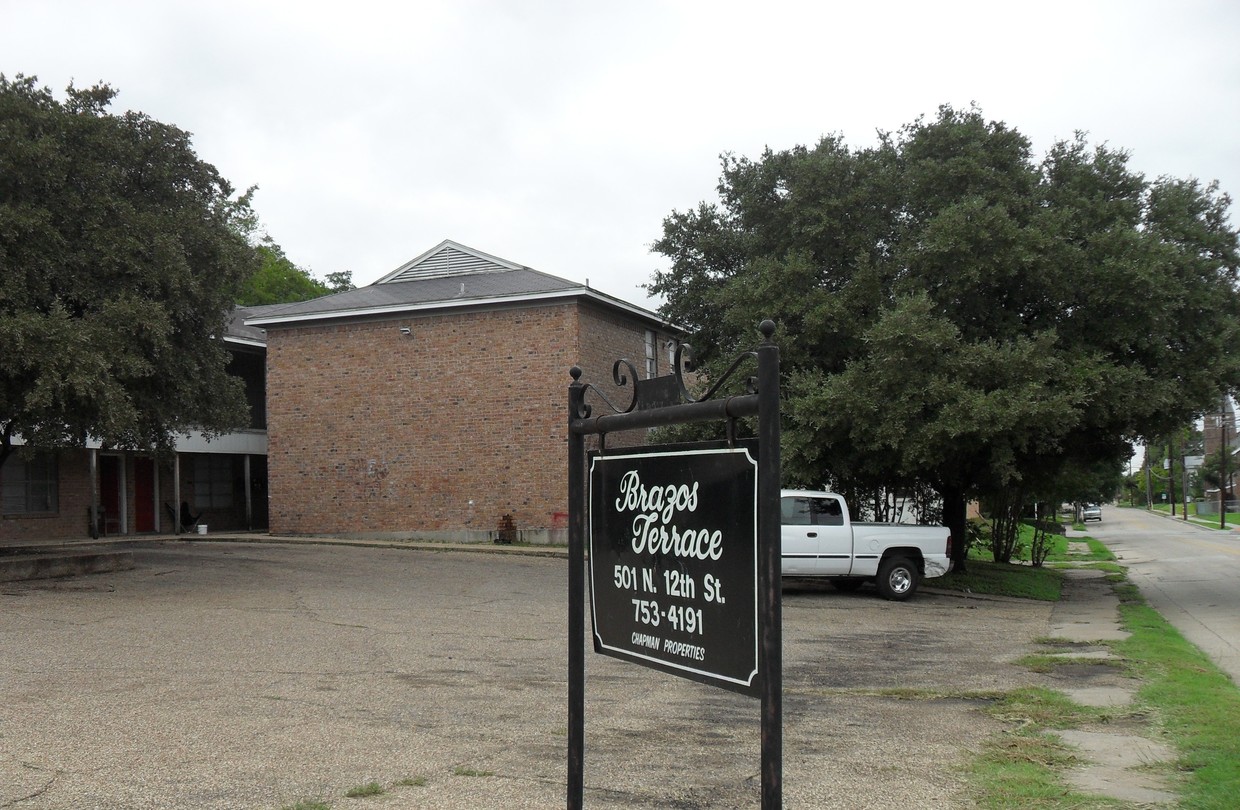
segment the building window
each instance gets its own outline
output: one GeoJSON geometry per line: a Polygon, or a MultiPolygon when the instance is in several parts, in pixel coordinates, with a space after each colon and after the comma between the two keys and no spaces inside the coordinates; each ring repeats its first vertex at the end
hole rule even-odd
{"type": "Polygon", "coordinates": [[[14,454],[6,459],[0,474],[1,511],[6,515],[57,513],[58,509],[58,470],[55,455],[41,454],[26,459],[14,454]]]}
{"type": "Polygon", "coordinates": [[[654,331],[650,330],[645,330],[645,344],[646,378],[648,379],[656,377],[658,371],[657,352],[656,348],[657,344],[656,335],[654,331]]]}
{"type": "Polygon", "coordinates": [[[195,457],[193,486],[195,508],[206,509],[231,508],[233,504],[233,468],[231,455],[204,454],[195,457]]]}

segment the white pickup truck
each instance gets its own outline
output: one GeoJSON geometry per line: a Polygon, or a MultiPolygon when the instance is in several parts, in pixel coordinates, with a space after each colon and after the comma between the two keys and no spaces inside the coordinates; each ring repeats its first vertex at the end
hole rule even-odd
{"type": "Polygon", "coordinates": [[[781,494],[781,518],[782,572],[784,576],[827,577],[840,590],[853,590],[868,581],[874,582],[880,595],[889,600],[905,600],[914,593],[922,579],[942,576],[950,571],[951,535],[946,527],[880,523],[855,523],[851,521],[847,504],[841,496],[833,493],[803,490],[783,490],[781,494]]]}

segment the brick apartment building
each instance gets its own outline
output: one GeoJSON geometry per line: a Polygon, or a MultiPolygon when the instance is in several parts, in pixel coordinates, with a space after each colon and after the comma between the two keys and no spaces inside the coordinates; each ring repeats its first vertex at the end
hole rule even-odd
{"type": "Polygon", "coordinates": [[[542,273],[447,240],[367,287],[273,309],[245,322],[266,331],[268,464],[272,533],[396,536],[482,541],[492,538],[506,514],[527,541],[557,539],[567,520],[567,391],[571,366],[581,366],[584,380],[611,389],[615,399],[628,402],[612,385],[613,361],[628,358],[643,376],[667,375],[677,333],[653,313],[577,283],[542,273]]]}
{"type": "Polygon", "coordinates": [[[190,529],[200,522],[212,530],[266,529],[267,513],[264,347],[262,331],[243,326],[244,317],[263,311],[255,308],[234,311],[222,339],[231,356],[229,371],[244,381],[251,421],[244,429],[207,441],[200,433],[178,437],[174,454],[166,459],[135,451],[104,447],[89,439],[83,447],[9,455],[0,471],[0,546],[36,540],[85,538],[95,533],[111,536],[176,532],[182,502],[192,519],[190,529]]]}

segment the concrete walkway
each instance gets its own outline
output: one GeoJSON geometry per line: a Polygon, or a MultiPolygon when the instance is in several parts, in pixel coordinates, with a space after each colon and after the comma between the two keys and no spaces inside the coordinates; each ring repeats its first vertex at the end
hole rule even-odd
{"type": "MultiPolygon", "coordinates": [[[[1140,684],[1122,674],[1121,661],[1103,643],[1124,640],[1130,635],[1121,627],[1118,599],[1104,572],[1090,569],[1068,569],[1061,599],[1053,608],[1050,625],[1048,652],[1059,661],[1050,674],[1053,687],[1081,705],[1119,709],[1131,705],[1140,684]]],[[[1082,762],[1066,774],[1067,782],[1082,792],[1135,803],[1146,807],[1174,805],[1178,799],[1165,778],[1149,766],[1174,762],[1177,752],[1154,736],[1144,724],[1119,721],[1099,726],[1055,732],[1064,742],[1077,749],[1082,762]]]]}

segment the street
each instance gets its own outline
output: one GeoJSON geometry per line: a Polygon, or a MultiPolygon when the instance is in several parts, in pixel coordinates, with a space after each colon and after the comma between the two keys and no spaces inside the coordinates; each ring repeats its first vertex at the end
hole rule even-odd
{"type": "Polygon", "coordinates": [[[1208,528],[1150,513],[1142,508],[1104,507],[1102,523],[1088,523],[1087,533],[1106,544],[1129,570],[1129,577],[1149,602],[1190,641],[1207,653],[1236,683],[1240,683],[1240,578],[1240,534],[1208,528]]]}

